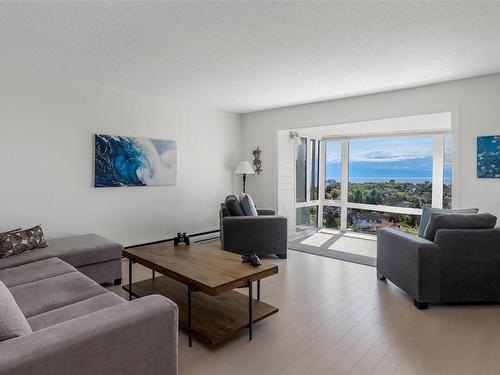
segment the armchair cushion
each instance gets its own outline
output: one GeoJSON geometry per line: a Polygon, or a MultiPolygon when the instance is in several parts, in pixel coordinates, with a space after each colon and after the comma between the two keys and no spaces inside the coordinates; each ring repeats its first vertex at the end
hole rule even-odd
{"type": "Polygon", "coordinates": [[[258,216],[258,213],[254,203],[253,200],[249,194],[243,193],[242,193],[240,197],[240,203],[242,208],[245,215],[246,216],[258,216]]]}
{"type": "Polygon", "coordinates": [[[227,209],[228,209],[231,216],[245,216],[245,213],[244,213],[240,204],[236,196],[232,195],[226,198],[225,202],[227,209]]]}
{"type": "Polygon", "coordinates": [[[456,213],[473,214],[478,213],[479,209],[475,208],[457,209],[446,209],[434,208],[429,205],[423,205],[421,220],[418,235],[419,237],[424,238],[425,230],[428,224],[430,219],[431,213],[456,213]]]}
{"type": "Polygon", "coordinates": [[[494,228],[497,219],[495,216],[488,213],[476,214],[469,214],[449,213],[445,214],[441,213],[432,213],[429,222],[425,231],[424,238],[433,242],[436,234],[439,229],[490,229],[494,228]]]}

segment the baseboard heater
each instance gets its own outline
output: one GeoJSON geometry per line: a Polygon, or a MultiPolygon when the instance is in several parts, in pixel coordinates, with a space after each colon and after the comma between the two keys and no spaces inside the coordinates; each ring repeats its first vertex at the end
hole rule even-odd
{"type": "MultiPolygon", "coordinates": [[[[162,243],[174,241],[175,236],[171,238],[169,238],[162,240],[151,242],[133,245],[124,247],[126,249],[138,247],[148,245],[150,245],[162,243]]],[[[191,239],[195,237],[205,236],[208,235],[218,233],[221,231],[218,229],[214,229],[216,230],[212,230],[198,233],[191,234],[187,234],[191,239]]],[[[212,237],[203,238],[198,240],[194,239],[193,242],[198,243],[213,240],[219,238],[219,236],[210,236],[212,237]]]]}

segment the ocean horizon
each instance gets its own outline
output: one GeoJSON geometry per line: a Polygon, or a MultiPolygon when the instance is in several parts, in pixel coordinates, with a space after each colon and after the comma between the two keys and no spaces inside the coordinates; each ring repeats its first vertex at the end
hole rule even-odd
{"type": "MultiPolygon", "coordinates": [[[[416,183],[414,184],[423,183],[426,181],[432,182],[432,176],[419,177],[413,176],[406,177],[396,176],[367,176],[353,177],[349,176],[349,182],[359,183],[370,182],[387,182],[393,180],[397,182],[406,183],[416,183]]],[[[451,177],[444,177],[444,184],[449,185],[451,184],[451,177]]],[[[338,177],[331,177],[327,176],[326,179],[329,180],[338,180],[338,177]]]]}

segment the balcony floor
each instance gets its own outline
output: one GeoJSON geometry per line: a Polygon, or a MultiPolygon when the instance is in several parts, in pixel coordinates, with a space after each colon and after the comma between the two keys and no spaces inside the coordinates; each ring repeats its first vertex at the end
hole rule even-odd
{"type": "Polygon", "coordinates": [[[290,241],[289,248],[295,250],[352,262],[373,266],[376,264],[376,236],[368,234],[350,231],[342,232],[338,230],[325,228],[318,230],[300,232],[299,237],[290,241]]]}

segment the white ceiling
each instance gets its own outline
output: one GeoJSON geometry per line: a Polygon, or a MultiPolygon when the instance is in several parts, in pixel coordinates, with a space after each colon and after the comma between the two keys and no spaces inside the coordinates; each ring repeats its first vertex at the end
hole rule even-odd
{"type": "Polygon", "coordinates": [[[500,2],[492,2],[240,2],[4,2],[0,3],[0,66],[29,70],[46,75],[156,95],[241,113],[283,106],[351,96],[487,74],[500,71],[500,2]]]}

